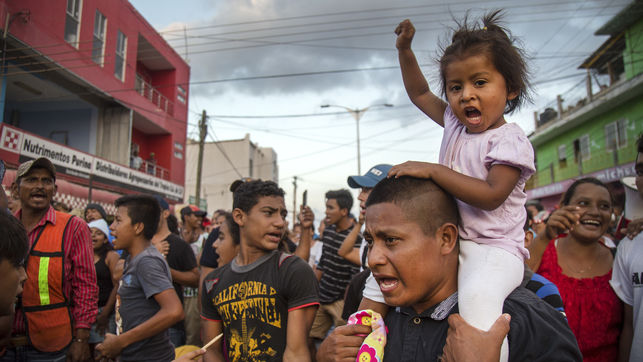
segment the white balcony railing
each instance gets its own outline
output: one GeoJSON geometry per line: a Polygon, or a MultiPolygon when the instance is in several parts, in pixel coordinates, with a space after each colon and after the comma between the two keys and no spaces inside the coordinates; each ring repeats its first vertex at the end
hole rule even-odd
{"type": "Polygon", "coordinates": [[[138,93],[149,100],[160,109],[167,113],[171,115],[173,114],[173,103],[169,101],[167,97],[160,93],[157,89],[153,87],[141,77],[137,73],[135,83],[135,88],[138,93]]]}

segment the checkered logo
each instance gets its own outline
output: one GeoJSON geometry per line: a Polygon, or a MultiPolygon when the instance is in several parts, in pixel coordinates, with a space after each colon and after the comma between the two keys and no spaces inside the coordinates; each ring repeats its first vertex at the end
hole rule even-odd
{"type": "Polygon", "coordinates": [[[8,150],[18,152],[20,139],[20,134],[10,129],[5,127],[4,129],[2,141],[2,147],[8,150]]]}
{"type": "MultiPolygon", "coordinates": [[[[88,203],[88,199],[70,195],[70,194],[57,193],[54,197],[54,201],[63,203],[72,209],[80,210],[81,215],[88,203]]],[[[116,213],[116,209],[114,205],[101,202],[92,201],[101,205],[105,209],[106,213],[112,215],[116,213]]]]}

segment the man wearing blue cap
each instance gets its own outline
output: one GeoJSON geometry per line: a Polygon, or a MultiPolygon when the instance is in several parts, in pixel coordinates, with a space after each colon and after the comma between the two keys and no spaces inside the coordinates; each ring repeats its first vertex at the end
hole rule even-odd
{"type": "Polygon", "coordinates": [[[354,245],[360,233],[361,227],[364,223],[365,205],[367,199],[373,187],[380,181],[387,177],[388,172],[392,166],[387,164],[379,164],[374,166],[363,176],[349,176],[347,180],[348,184],[351,188],[361,188],[361,192],[357,198],[360,202],[360,212],[358,220],[360,226],[355,228],[348,234],[338,252],[339,255],[357,265],[366,266],[366,256],[365,249],[366,243],[363,243],[359,249],[355,249],[354,245]]]}
{"type": "MultiPolygon", "coordinates": [[[[361,188],[361,191],[357,199],[360,201],[360,212],[357,224],[346,237],[342,245],[338,250],[338,255],[353,263],[361,266],[362,270],[359,274],[355,275],[349,284],[342,313],[342,318],[347,319],[353,313],[358,310],[366,284],[366,281],[370,274],[370,272],[367,267],[367,253],[366,249],[367,243],[363,242],[357,250],[354,246],[360,235],[361,228],[365,221],[364,217],[365,213],[365,203],[371,191],[376,184],[387,177],[388,172],[392,166],[387,164],[379,164],[370,168],[367,173],[362,176],[349,176],[347,180],[348,184],[351,188],[361,188]]],[[[375,294],[371,290],[369,294],[375,294]]]]}

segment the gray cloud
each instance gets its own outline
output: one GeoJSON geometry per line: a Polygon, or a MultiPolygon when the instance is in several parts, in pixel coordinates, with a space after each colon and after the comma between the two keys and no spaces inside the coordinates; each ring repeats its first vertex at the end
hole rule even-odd
{"type": "MultiPolygon", "coordinates": [[[[446,38],[449,28],[454,26],[453,17],[460,18],[468,11],[474,17],[487,10],[506,6],[506,25],[520,38],[532,60],[533,80],[542,81],[573,73],[580,62],[606,39],[592,35],[595,30],[630,1],[618,0],[608,3],[599,0],[562,2],[554,5],[549,1],[520,2],[490,1],[483,2],[434,0],[418,2],[370,0],[339,1],[261,0],[212,1],[212,17],[205,21],[187,23],[189,59],[192,70],[192,96],[208,98],[230,92],[263,97],[278,95],[290,96],[307,92],[317,93],[326,99],[339,90],[362,91],[366,89],[375,90],[384,98],[404,103],[409,103],[402,87],[398,69],[367,71],[200,84],[197,82],[263,76],[397,66],[394,29],[398,22],[408,17],[416,24],[417,30],[414,47],[420,63],[429,64],[423,68],[433,87],[437,87],[437,69],[432,66],[439,40],[446,38]]],[[[185,51],[182,31],[166,35],[181,54],[185,51]]],[[[555,99],[555,94],[537,94],[537,104],[540,98],[555,99]]],[[[569,80],[561,84],[572,84],[577,80],[569,80]]],[[[172,24],[177,28],[182,29],[182,24],[172,24]]]]}

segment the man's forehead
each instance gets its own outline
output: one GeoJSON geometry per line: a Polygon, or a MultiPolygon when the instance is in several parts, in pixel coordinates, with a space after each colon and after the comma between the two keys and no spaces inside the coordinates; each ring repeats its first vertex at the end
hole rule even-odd
{"type": "Polygon", "coordinates": [[[332,198],[328,198],[327,200],[326,198],[326,204],[329,205],[329,204],[334,206],[338,206],[339,205],[336,199],[332,198]]]}
{"type": "Polygon", "coordinates": [[[39,167],[34,167],[29,170],[24,176],[21,176],[24,178],[33,177],[35,176],[42,177],[46,175],[50,177],[50,178],[54,178],[54,174],[53,176],[50,171],[45,168],[39,167]]]}
{"type": "Polygon", "coordinates": [[[388,203],[381,203],[370,205],[366,208],[366,229],[372,232],[384,227],[387,228],[391,226],[409,221],[404,214],[402,209],[396,204],[386,202],[388,203]]]}
{"type": "Polygon", "coordinates": [[[124,205],[122,205],[118,207],[116,211],[116,215],[118,215],[122,217],[127,217],[128,215],[128,207],[124,205]]]}
{"type": "Polygon", "coordinates": [[[283,197],[279,196],[273,196],[260,196],[258,200],[257,201],[257,205],[258,207],[262,207],[267,206],[277,208],[285,208],[285,201],[283,197]]]}

